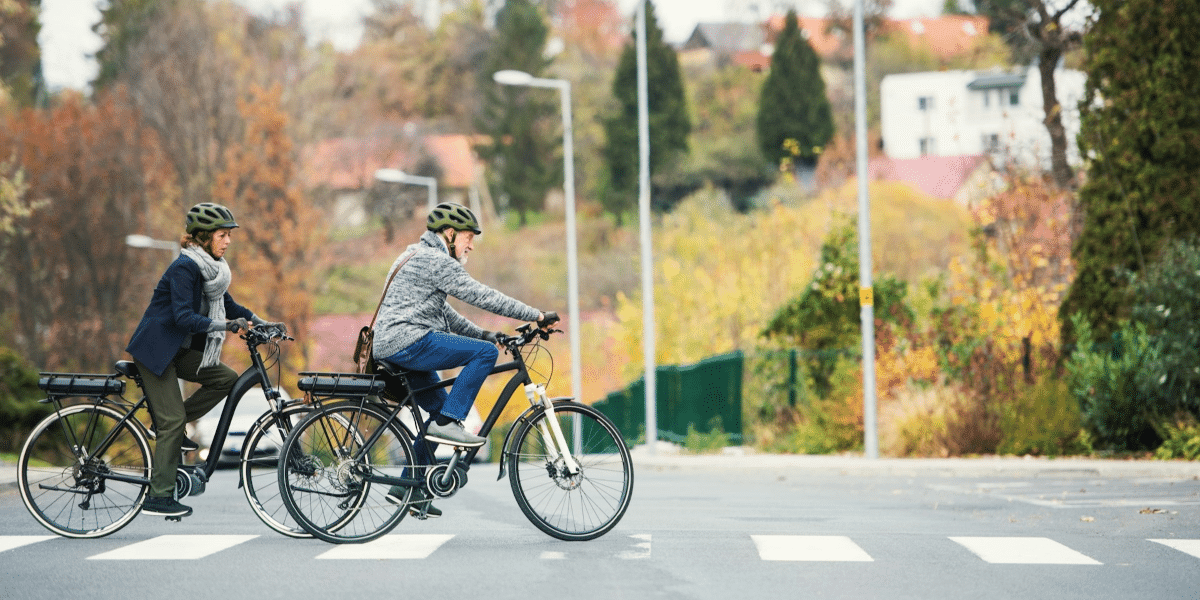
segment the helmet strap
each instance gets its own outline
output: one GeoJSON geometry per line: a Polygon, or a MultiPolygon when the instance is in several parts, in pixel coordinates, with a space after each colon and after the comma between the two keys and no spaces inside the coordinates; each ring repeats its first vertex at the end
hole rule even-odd
{"type": "Polygon", "coordinates": [[[448,232],[448,235],[444,235],[443,238],[447,244],[450,256],[457,260],[458,258],[456,251],[455,241],[457,236],[457,230],[448,227],[444,232],[448,232]]]}

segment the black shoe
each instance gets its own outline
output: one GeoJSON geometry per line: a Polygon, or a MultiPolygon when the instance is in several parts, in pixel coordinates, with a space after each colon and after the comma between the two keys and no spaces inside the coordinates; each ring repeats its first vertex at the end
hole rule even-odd
{"type": "Polygon", "coordinates": [[[198,450],[199,446],[197,442],[193,441],[185,436],[182,440],[181,444],[181,448],[182,452],[190,452],[198,450]]]}
{"type": "Polygon", "coordinates": [[[172,497],[159,497],[147,496],[142,505],[142,510],[143,514],[156,515],[170,517],[183,517],[191,515],[193,511],[191,508],[180,503],[172,497]]]}
{"type": "MultiPolygon", "coordinates": [[[[430,500],[423,489],[417,488],[413,490],[412,500],[409,506],[409,513],[416,518],[436,518],[442,516],[442,511],[432,505],[430,500]],[[423,508],[426,514],[422,517],[421,512],[423,508]]],[[[395,505],[399,505],[403,503],[403,497],[405,488],[401,486],[393,486],[389,491],[386,497],[387,502],[395,505]]]]}

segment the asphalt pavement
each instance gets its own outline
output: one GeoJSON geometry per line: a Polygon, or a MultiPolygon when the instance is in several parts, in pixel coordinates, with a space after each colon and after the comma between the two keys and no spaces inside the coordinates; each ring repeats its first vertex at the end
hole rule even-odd
{"type": "MultiPolygon", "coordinates": [[[[1107,459],[1064,457],[1059,458],[1002,456],[959,458],[868,458],[861,455],[808,455],[764,454],[745,447],[732,447],[716,454],[690,454],[671,444],[661,442],[653,449],[644,445],[635,447],[632,452],[635,468],[672,469],[703,468],[798,470],[815,473],[865,476],[1028,477],[1063,475],[1094,475],[1104,477],[1140,477],[1186,479],[1200,479],[1200,461],[1137,459],[1107,459]]],[[[17,464],[0,462],[0,491],[15,490],[17,486],[17,464]]]]}

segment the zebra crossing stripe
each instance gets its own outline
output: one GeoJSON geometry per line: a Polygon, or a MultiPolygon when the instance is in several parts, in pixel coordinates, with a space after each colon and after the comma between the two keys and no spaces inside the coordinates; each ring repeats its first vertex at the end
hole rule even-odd
{"type": "Polygon", "coordinates": [[[0,552],[43,541],[53,538],[57,536],[34,536],[0,536],[0,552]]]}
{"type": "Polygon", "coordinates": [[[1042,537],[950,537],[951,540],[965,547],[988,563],[1001,564],[1058,564],[1097,565],[1101,563],[1058,542],[1042,537]]]}
{"type": "Polygon", "coordinates": [[[639,540],[638,543],[633,544],[633,550],[620,551],[615,558],[628,560],[647,559],[651,558],[651,534],[635,534],[628,536],[635,540],[639,540]]]}
{"type": "Polygon", "coordinates": [[[132,544],[107,552],[88,557],[89,560],[190,560],[202,558],[258,537],[257,535],[163,535],[145,541],[132,544]]]}
{"type": "Polygon", "coordinates": [[[425,559],[455,536],[450,534],[405,534],[403,535],[387,535],[373,541],[361,544],[349,544],[336,546],[316,557],[320,559],[425,559]]]}
{"type": "Polygon", "coordinates": [[[1161,544],[1196,557],[1200,559],[1200,540],[1162,539],[1150,539],[1149,541],[1161,544]]]}
{"type": "Polygon", "coordinates": [[[874,562],[872,558],[848,537],[840,536],[755,535],[751,535],[761,559],[768,561],[847,562],[874,562]]]}

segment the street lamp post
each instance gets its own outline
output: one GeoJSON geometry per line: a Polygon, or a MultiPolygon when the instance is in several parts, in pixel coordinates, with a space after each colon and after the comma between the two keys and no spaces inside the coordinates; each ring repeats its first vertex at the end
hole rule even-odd
{"type": "Polygon", "coordinates": [[[437,178],[412,175],[398,169],[390,168],[383,168],[375,171],[374,178],[382,182],[393,183],[405,183],[417,185],[423,185],[428,187],[428,193],[427,210],[431,211],[437,206],[437,178]]]}
{"type": "Polygon", "coordinates": [[[570,82],[566,80],[537,78],[528,73],[514,70],[504,70],[494,73],[493,80],[504,85],[539,87],[560,90],[563,132],[564,164],[565,227],[568,258],[568,311],[574,321],[570,330],[570,350],[572,358],[572,393],[577,401],[582,401],[582,375],[580,349],[580,330],[581,316],[579,311],[576,224],[576,203],[574,183],[573,128],[570,82]]]}

